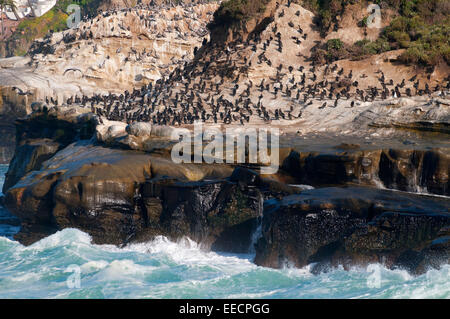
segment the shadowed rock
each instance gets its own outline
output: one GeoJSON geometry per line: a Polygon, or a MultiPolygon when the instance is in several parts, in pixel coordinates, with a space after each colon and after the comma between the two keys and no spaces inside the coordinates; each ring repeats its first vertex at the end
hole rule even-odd
{"type": "Polygon", "coordinates": [[[382,150],[351,151],[339,153],[300,152],[292,151],[282,164],[282,169],[289,174],[297,178],[300,183],[315,185],[332,185],[345,184],[350,182],[377,186],[381,184],[387,188],[413,192],[426,192],[443,195],[450,195],[449,166],[450,154],[447,148],[442,149],[420,150],[409,149],[405,150],[388,149],[382,150]]]}
{"type": "Polygon", "coordinates": [[[450,206],[447,199],[421,196],[368,188],[352,187],[349,188],[327,188],[305,191],[301,194],[288,196],[280,200],[267,201],[265,206],[262,229],[262,236],[258,242],[255,261],[258,265],[280,268],[286,265],[301,267],[311,263],[352,265],[380,262],[390,267],[403,267],[415,272],[423,271],[426,266],[438,264],[437,259],[430,256],[440,248],[440,254],[433,254],[448,263],[448,246],[440,233],[442,229],[450,226],[450,206]],[[422,257],[416,262],[406,263],[409,259],[403,257],[411,251],[422,257]],[[445,244],[441,247],[435,246],[441,242],[445,244]],[[430,257],[427,261],[424,256],[430,257]]]}
{"type": "MultiPolygon", "coordinates": [[[[220,179],[231,175],[231,168],[220,166],[201,166],[192,164],[176,165],[170,160],[138,152],[110,149],[91,145],[87,140],[70,145],[43,164],[41,169],[33,171],[24,176],[21,180],[7,191],[5,198],[5,205],[10,211],[21,219],[22,227],[16,238],[27,245],[50,233],[69,227],[76,227],[92,235],[95,243],[123,244],[144,233],[170,235],[151,229],[146,229],[148,222],[141,200],[140,190],[145,181],[153,177],[170,176],[180,181],[195,181],[211,178],[220,179]]],[[[167,199],[172,205],[177,201],[167,199]]],[[[169,227],[169,233],[173,233],[169,227]]]]}
{"type": "Polygon", "coordinates": [[[144,205],[149,225],[154,225],[172,238],[176,239],[184,236],[188,236],[201,244],[205,248],[210,248],[214,250],[233,252],[248,252],[251,242],[251,237],[257,226],[257,220],[262,213],[263,198],[261,193],[257,188],[224,180],[220,181],[182,183],[163,179],[145,183],[142,192],[144,205]]]}
{"type": "Polygon", "coordinates": [[[25,144],[17,146],[14,157],[11,162],[7,173],[5,177],[5,181],[3,187],[3,192],[4,192],[14,185],[26,174],[31,171],[40,169],[42,163],[53,156],[57,152],[61,145],[48,139],[38,139],[36,140],[28,140],[25,144]]]}

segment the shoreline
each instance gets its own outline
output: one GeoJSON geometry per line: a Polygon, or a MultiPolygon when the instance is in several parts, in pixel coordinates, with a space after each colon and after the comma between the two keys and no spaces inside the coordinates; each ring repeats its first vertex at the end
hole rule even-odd
{"type": "MultiPolygon", "coordinates": [[[[187,236],[206,250],[242,253],[255,249],[255,265],[279,269],[291,264],[299,269],[311,264],[313,274],[340,265],[346,268],[380,263],[389,269],[403,268],[414,274],[424,274],[430,267],[438,269],[450,262],[450,141],[450,66],[443,60],[432,68],[398,63],[405,49],[391,48],[387,51],[325,63],[314,58],[328,45],[353,46],[353,38],[333,39],[323,37],[312,13],[296,3],[271,1],[247,20],[215,24],[220,11],[218,2],[105,11],[74,28],[36,40],[27,56],[0,60],[0,125],[8,137],[1,145],[4,154],[15,150],[4,179],[2,203],[20,220],[21,230],[15,237],[20,243],[29,246],[67,228],[77,228],[90,236],[93,244],[107,244],[119,247],[151,241],[162,236],[176,242],[187,236]],[[223,133],[232,130],[233,143],[224,153],[223,133]],[[278,131],[280,135],[263,136],[264,129],[278,131]],[[205,130],[196,132],[195,122],[202,122],[205,130]],[[206,164],[221,155],[222,163],[206,164]]],[[[367,40],[363,28],[356,27],[359,17],[346,15],[338,34],[351,34],[361,41],[367,40]]],[[[370,36],[377,39],[382,30],[372,30],[370,36]]]]}
{"type": "Polygon", "coordinates": [[[413,273],[423,273],[428,266],[437,267],[448,258],[445,238],[450,215],[448,203],[449,189],[445,179],[448,166],[448,148],[418,150],[406,144],[404,149],[366,150],[351,145],[342,145],[333,152],[299,152],[292,148],[279,150],[280,172],[271,176],[261,175],[243,165],[174,164],[170,157],[171,143],[165,127],[153,127],[154,135],[144,135],[146,152],[125,146],[144,137],[122,124],[117,136],[109,136],[108,122],[98,123],[96,117],[63,112],[54,117],[45,112],[37,112],[17,122],[19,140],[16,155],[7,174],[4,202],[7,208],[20,218],[22,228],[16,238],[28,245],[63,228],[78,228],[93,236],[94,243],[124,245],[134,242],[145,242],[160,234],[174,240],[187,236],[213,250],[246,253],[257,225],[257,220],[262,219],[262,234],[256,244],[257,264],[278,268],[288,260],[301,268],[317,258],[317,252],[326,249],[327,253],[320,255],[318,266],[343,264],[347,267],[383,261],[389,267],[407,267],[413,273]],[[412,192],[420,188],[445,197],[393,192],[389,188],[412,192]],[[403,258],[411,249],[416,252],[416,262],[403,258]],[[314,185],[315,189],[301,189],[288,184],[314,185]],[[380,182],[387,190],[379,190],[380,182]],[[419,236],[411,240],[409,233],[419,236]],[[285,230],[280,225],[292,225],[285,230]],[[328,231],[318,231],[325,226],[328,231]],[[274,237],[274,230],[281,238],[274,237]]]}

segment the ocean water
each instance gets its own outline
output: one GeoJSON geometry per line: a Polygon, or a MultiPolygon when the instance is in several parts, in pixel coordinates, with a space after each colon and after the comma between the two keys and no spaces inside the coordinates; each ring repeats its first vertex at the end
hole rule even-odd
{"type": "MultiPolygon", "coordinates": [[[[307,267],[301,269],[289,268],[277,270],[257,266],[252,263],[253,255],[237,255],[202,251],[196,244],[187,238],[174,243],[161,236],[148,243],[130,245],[124,248],[107,245],[93,245],[89,235],[75,229],[65,229],[30,246],[26,247],[13,240],[11,236],[16,229],[0,228],[0,298],[450,298],[450,266],[446,265],[439,270],[431,270],[420,276],[413,276],[402,270],[389,270],[380,265],[375,264],[365,268],[355,268],[349,271],[339,268],[314,276],[307,267]]],[[[0,167],[3,173],[7,167],[0,167]]]]}
{"type": "MultiPolygon", "coordinates": [[[[19,231],[19,227],[13,225],[17,225],[18,221],[15,217],[5,210],[0,205],[0,236],[6,237],[12,239],[12,236],[19,231]]],[[[9,166],[7,165],[0,164],[0,196],[4,194],[1,191],[3,186],[5,175],[9,166]]]]}

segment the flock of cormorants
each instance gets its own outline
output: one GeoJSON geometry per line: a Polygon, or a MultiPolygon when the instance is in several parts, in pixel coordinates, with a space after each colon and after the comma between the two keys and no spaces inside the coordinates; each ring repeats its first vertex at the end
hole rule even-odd
{"type": "MultiPolygon", "coordinates": [[[[139,121],[162,125],[180,125],[191,124],[199,120],[210,123],[237,124],[245,125],[252,119],[268,122],[275,120],[289,120],[301,118],[303,110],[318,100],[324,102],[317,108],[337,107],[340,101],[348,100],[347,104],[353,108],[358,101],[366,102],[393,97],[398,98],[403,96],[426,95],[450,89],[450,76],[446,80],[447,84],[431,87],[426,83],[421,83],[416,76],[396,83],[391,79],[387,79],[382,70],[372,76],[377,76],[379,86],[361,88],[352,70],[345,70],[334,64],[322,68],[311,62],[308,66],[282,65],[274,66],[266,52],[271,45],[275,45],[277,51],[282,52],[283,46],[280,32],[276,26],[272,28],[273,36],[264,42],[257,35],[244,41],[236,41],[223,47],[206,44],[193,61],[175,69],[168,77],[116,96],[116,94],[72,97],[65,101],[67,105],[77,104],[83,107],[90,107],[92,112],[109,120],[131,122],[139,121]],[[245,76],[252,65],[247,51],[257,55],[257,64],[266,64],[276,75],[264,77],[258,84],[245,76]],[[280,107],[265,106],[271,99],[280,101],[280,107]]],[[[307,38],[301,27],[293,25],[288,26],[297,29],[300,37],[292,37],[293,41],[298,44],[307,38]]],[[[59,104],[52,99],[46,103],[59,104]]],[[[368,77],[364,73],[360,78],[368,77]]]]}

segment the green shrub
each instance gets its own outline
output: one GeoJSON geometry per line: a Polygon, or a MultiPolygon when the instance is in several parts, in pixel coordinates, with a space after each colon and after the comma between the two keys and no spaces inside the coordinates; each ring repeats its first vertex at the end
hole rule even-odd
{"type": "Polygon", "coordinates": [[[54,10],[52,9],[46,13],[42,16],[34,18],[26,18],[20,22],[17,28],[17,32],[23,36],[27,40],[31,41],[37,37],[41,37],[51,30],[56,32],[61,31],[67,28],[66,24],[67,14],[58,10],[54,10]]]}
{"type": "Polygon", "coordinates": [[[211,26],[224,25],[231,24],[235,22],[244,21],[249,19],[255,15],[264,11],[269,0],[229,0],[221,3],[219,9],[215,12],[214,16],[214,20],[211,26]]]}
{"type": "Polygon", "coordinates": [[[348,57],[348,52],[345,47],[343,42],[339,39],[331,39],[327,41],[323,50],[316,52],[321,55],[316,55],[315,60],[319,61],[324,59],[321,58],[324,56],[325,60],[330,63],[335,61],[337,60],[344,59],[348,57]]]}
{"type": "Polygon", "coordinates": [[[42,16],[40,17],[28,17],[20,21],[20,22],[16,30],[7,41],[8,55],[24,55],[29,49],[33,41],[37,38],[43,37],[50,32],[58,32],[67,29],[67,17],[68,19],[67,7],[71,4],[78,4],[81,8],[81,15],[91,14],[92,15],[96,13],[98,7],[102,2],[102,0],[59,0],[54,7],[42,16]]]}
{"type": "Polygon", "coordinates": [[[421,0],[404,1],[402,0],[399,7],[401,16],[394,19],[384,31],[381,38],[389,41],[391,48],[406,48],[407,50],[400,57],[400,61],[409,64],[434,65],[443,60],[449,63],[448,53],[450,34],[450,5],[448,1],[440,0],[431,0],[427,1],[421,0]]]}
{"type": "MultiPolygon", "coordinates": [[[[399,16],[391,21],[390,25],[384,29],[380,38],[375,41],[360,41],[349,47],[340,48],[338,43],[327,43],[317,56],[318,60],[322,60],[324,53],[328,61],[347,57],[354,58],[361,58],[365,56],[402,48],[406,49],[405,53],[401,55],[400,61],[407,63],[433,65],[443,60],[449,63],[449,53],[450,1],[446,0],[376,0],[372,2],[379,4],[383,8],[389,7],[398,11],[399,16]]],[[[340,15],[347,5],[359,2],[368,3],[372,1],[358,0],[299,0],[300,3],[318,15],[317,23],[321,29],[323,35],[329,30],[333,23],[337,23],[336,17],[340,15]]],[[[367,26],[367,17],[357,24],[362,27],[367,26]]]]}
{"type": "Polygon", "coordinates": [[[449,41],[450,37],[450,18],[445,23],[431,26],[422,29],[418,31],[418,37],[416,41],[411,42],[409,48],[400,56],[400,60],[406,63],[411,64],[435,65],[444,59],[448,64],[450,61],[449,57],[450,43],[449,41]]]}
{"type": "Polygon", "coordinates": [[[368,17],[364,17],[358,24],[359,27],[367,27],[368,25],[368,17]]]}
{"type": "Polygon", "coordinates": [[[344,45],[342,41],[339,39],[330,39],[329,41],[328,39],[326,46],[328,51],[333,50],[338,50],[342,49],[344,45]]]}

